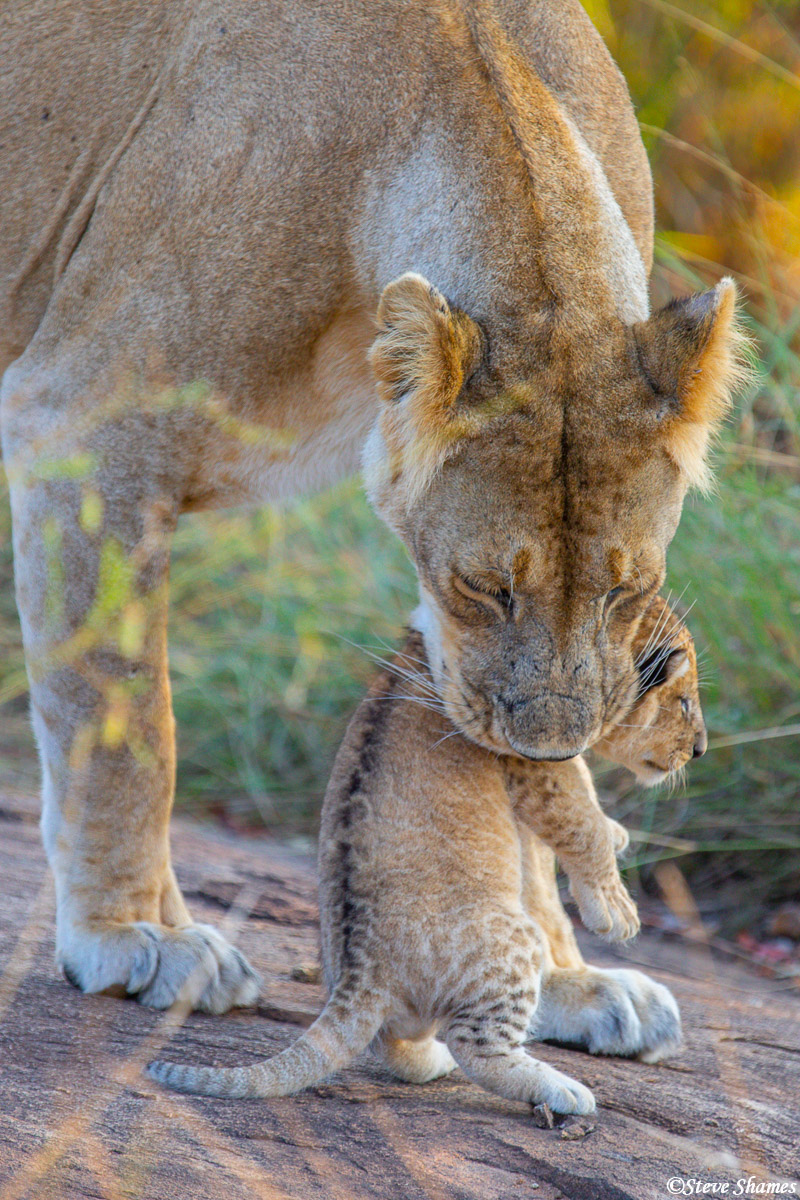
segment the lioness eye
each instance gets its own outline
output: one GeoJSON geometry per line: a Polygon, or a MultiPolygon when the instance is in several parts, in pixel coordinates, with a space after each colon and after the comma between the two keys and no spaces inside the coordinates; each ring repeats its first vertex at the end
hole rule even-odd
{"type": "Polygon", "coordinates": [[[509,613],[513,606],[513,597],[511,591],[503,586],[484,583],[480,583],[456,573],[453,577],[454,584],[462,594],[478,603],[495,611],[499,608],[509,613]]]}
{"type": "Polygon", "coordinates": [[[688,716],[690,709],[690,704],[688,698],[685,697],[681,697],[680,700],[681,709],[684,716],[688,716]]]}

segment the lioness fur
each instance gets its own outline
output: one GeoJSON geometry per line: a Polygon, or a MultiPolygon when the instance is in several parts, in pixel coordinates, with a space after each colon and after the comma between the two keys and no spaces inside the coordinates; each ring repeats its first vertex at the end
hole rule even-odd
{"type": "MultiPolygon", "coordinates": [[[[548,1104],[556,1112],[591,1112],[595,1102],[586,1087],[531,1057],[522,1046],[533,1027],[547,965],[536,907],[526,907],[526,867],[519,827],[535,833],[560,857],[586,925],[611,937],[628,939],[638,931],[637,912],[618,874],[615,855],[628,844],[625,830],[602,813],[584,761],[544,764],[493,754],[464,738],[437,707],[422,637],[415,632],[357,709],[337,757],[323,807],[319,859],[323,967],[331,999],[314,1025],[291,1048],[255,1067],[224,1069],[155,1063],[148,1069],[155,1078],[180,1091],[223,1096],[273,1096],[296,1092],[349,1063],[370,1044],[397,1076],[420,1083],[460,1066],[473,1080],[508,1098],[548,1104]]],[[[679,669],[683,688],[697,690],[688,634],[658,596],[652,605],[667,640],[648,638],[647,651],[661,652],[663,672],[639,671],[639,693],[630,720],[651,694],[660,708],[637,752],[656,753],[649,743],[668,741],[681,732],[687,718],[669,684],[679,669]]],[[[675,1044],[677,1028],[672,1026],[667,1044],[675,1044]]],[[[614,747],[613,728],[604,744],[614,747]]],[[[680,741],[676,762],[685,760],[680,741]]],[[[617,757],[626,758],[626,742],[617,757]]]]}
{"type": "Polygon", "coordinates": [[[652,192],[647,162],[624,82],[577,0],[361,0],[242,4],[229,0],[8,0],[0,20],[3,194],[0,198],[0,426],[12,506],[16,583],[43,774],[43,838],[57,886],[57,958],[67,978],[89,993],[119,987],[155,1008],[183,998],[214,1013],[257,995],[255,974],[219,935],[193,923],[170,867],[169,826],[176,760],[166,640],[170,543],[180,514],[205,507],[276,500],[334,482],[363,464],[373,505],[406,543],[419,574],[432,670],[447,708],[483,745],[544,759],[576,755],[600,734],[631,665],[630,643],[648,599],[658,590],[687,487],[706,482],[705,450],[726,411],[737,368],[732,283],[649,315],[647,279],[652,259],[652,192]],[[607,610],[604,597],[621,587],[624,601],[607,610]]]}

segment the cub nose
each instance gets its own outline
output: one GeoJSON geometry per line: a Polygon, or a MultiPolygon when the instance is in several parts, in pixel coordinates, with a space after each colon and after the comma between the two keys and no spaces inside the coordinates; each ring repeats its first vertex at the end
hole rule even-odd
{"type": "Polygon", "coordinates": [[[701,756],[706,752],[707,746],[707,735],[704,733],[699,735],[694,744],[693,749],[693,758],[697,758],[701,756]]]}

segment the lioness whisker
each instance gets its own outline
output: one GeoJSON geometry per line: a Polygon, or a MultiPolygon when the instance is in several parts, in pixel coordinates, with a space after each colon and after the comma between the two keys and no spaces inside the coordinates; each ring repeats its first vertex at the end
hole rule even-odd
{"type": "Polygon", "coordinates": [[[429,711],[441,714],[445,713],[443,707],[436,706],[419,697],[407,694],[388,694],[372,698],[378,701],[405,701],[417,704],[421,707],[425,708],[429,711]]]}
{"type": "Polygon", "coordinates": [[[448,739],[461,733],[461,730],[456,728],[439,738],[430,748],[432,750],[436,748],[448,739]]]}
{"type": "Polygon", "coordinates": [[[681,601],[689,585],[687,583],[678,597],[672,602],[672,589],[668,592],[663,609],[644,647],[636,658],[638,663],[648,656],[653,646],[657,643],[662,631],[671,617],[675,615],[675,608],[681,601]]]}

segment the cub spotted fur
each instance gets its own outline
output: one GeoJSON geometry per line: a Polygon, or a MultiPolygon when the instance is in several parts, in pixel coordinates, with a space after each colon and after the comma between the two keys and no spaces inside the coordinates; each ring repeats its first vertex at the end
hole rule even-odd
{"type": "Polygon", "coordinates": [[[536,1013],[547,952],[542,930],[525,907],[526,869],[518,821],[549,841],[570,874],[582,912],[592,924],[617,937],[630,937],[637,927],[635,909],[617,874],[614,852],[628,840],[622,828],[602,815],[583,760],[545,765],[492,754],[454,730],[436,701],[421,636],[412,632],[402,652],[381,675],[353,717],[336,760],[323,807],[319,859],[323,965],[331,999],[313,1026],[287,1050],[251,1068],[217,1069],[154,1062],[150,1074],[176,1090],[219,1096],[273,1096],[299,1091],[349,1063],[370,1044],[397,1076],[418,1083],[461,1067],[470,1078],[504,1097],[549,1105],[554,1111],[586,1113],[595,1109],[593,1096],[583,1085],[531,1057],[523,1046],[536,1013]]]}

